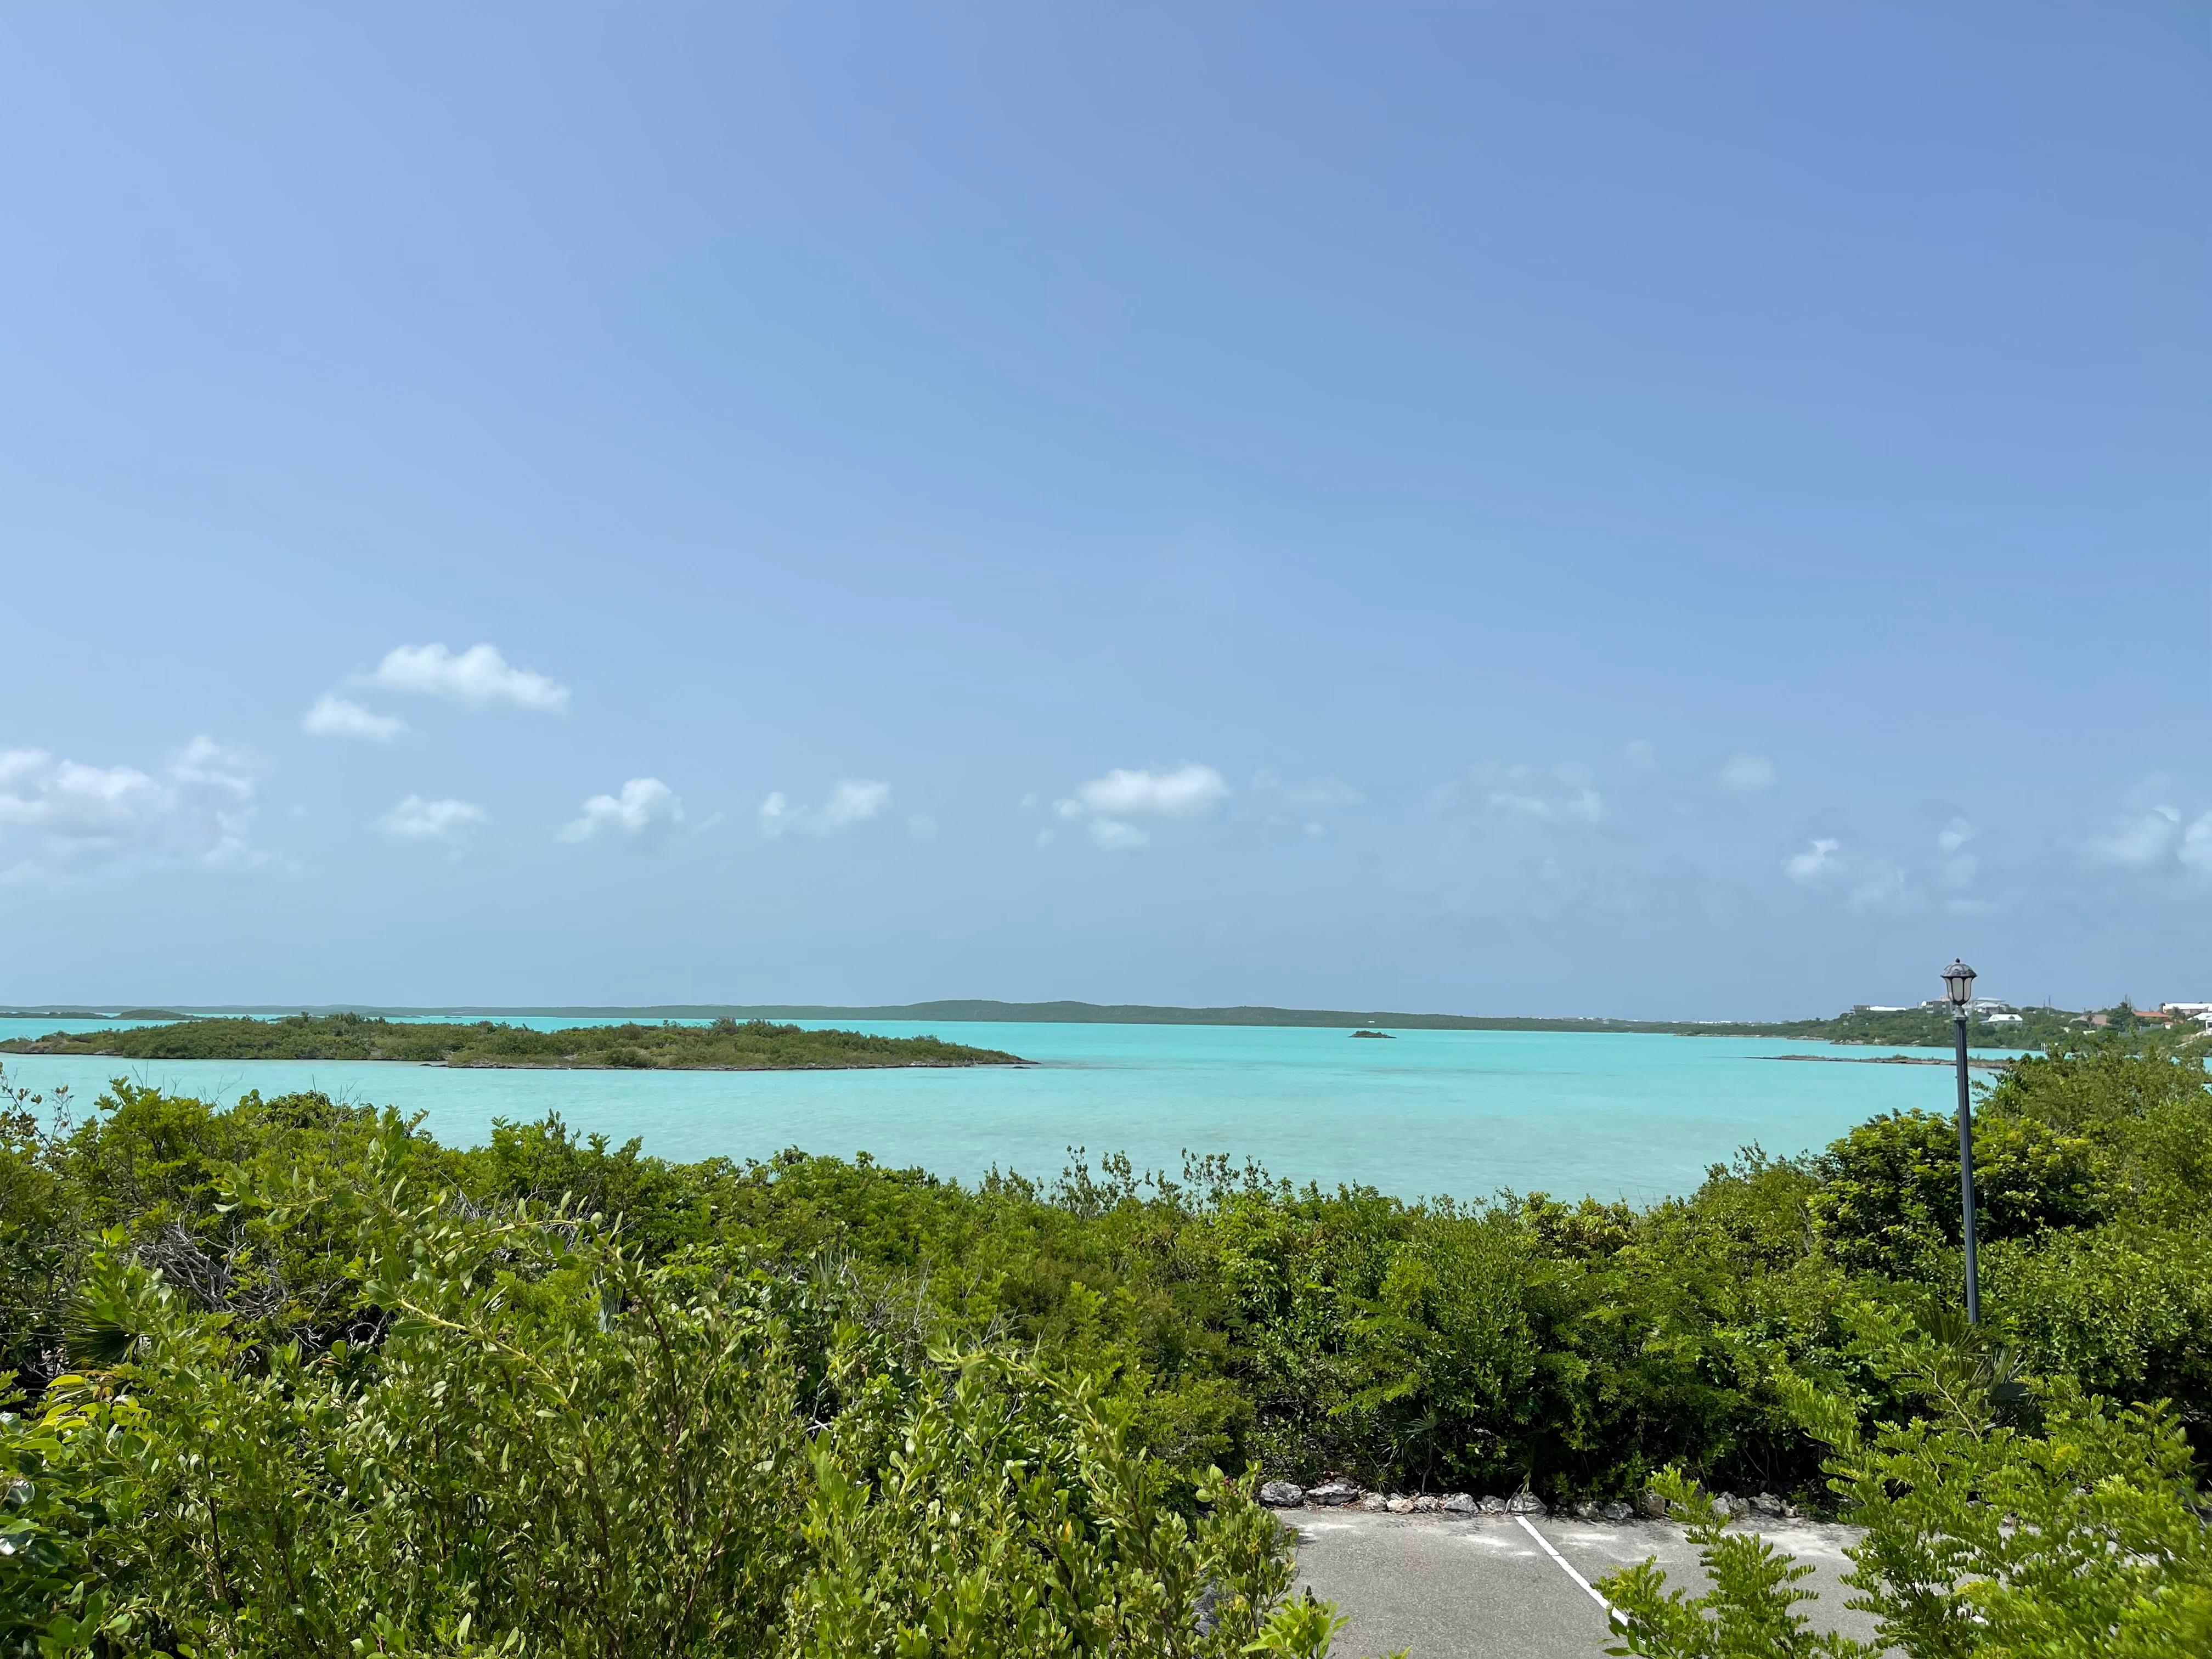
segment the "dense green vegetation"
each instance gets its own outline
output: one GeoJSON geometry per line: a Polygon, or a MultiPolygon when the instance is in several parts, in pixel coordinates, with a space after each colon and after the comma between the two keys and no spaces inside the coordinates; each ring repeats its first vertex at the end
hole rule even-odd
{"type": "MultiPolygon", "coordinates": [[[[1851,1011],[1827,1018],[1778,1023],[1715,1024],[1695,1028],[1694,1034],[1780,1037],[1794,1040],[1951,1049],[1955,1042],[1954,1019],[1942,1009],[1917,1008],[1892,1011],[1851,1011]]],[[[2020,1009],[2020,1021],[1992,1021],[1978,1015],[1967,1021],[1969,1047],[2038,1050],[2081,1039],[2086,1026],[2082,1017],[2051,1008],[2020,1009]]]]}
{"type": "MultiPolygon", "coordinates": [[[[782,1271],[728,1251],[690,1252],[656,1267],[575,1212],[518,1204],[489,1212],[422,1180],[421,1148],[391,1116],[368,1123],[356,1188],[236,1167],[220,1188],[268,1236],[304,1249],[271,1252],[347,1294],[316,1304],[283,1298],[278,1263],[201,1280],[156,1270],[112,1242],[84,1264],[71,1340],[86,1369],[52,1377],[34,1418],[0,1417],[6,1507],[0,1510],[0,1651],[15,1654],[666,1656],[1317,1654],[1327,1646],[1327,1613],[1283,1597],[1291,1576],[1278,1529],[1237,1482],[1184,1480],[1132,1442],[1125,1405],[1009,1354],[926,1346],[915,1318],[832,1270],[782,1271]]],[[[314,1106],[276,1106],[274,1121],[314,1141],[334,1127],[314,1106]]]]}
{"type": "Polygon", "coordinates": [[[1918,1330],[1863,1304],[1853,1310],[1860,1353],[1885,1383],[1904,1394],[1912,1411],[1868,1425],[1844,1391],[1781,1372],[1778,1381],[1808,1431],[1828,1448],[1828,1484],[1864,1534],[1851,1548],[1854,1604],[1876,1615],[1879,1641],[1869,1644],[1814,1632],[1797,1608],[1808,1596],[1796,1583],[1811,1571],[1753,1532],[1726,1529],[1724,1512],[1677,1469],[1653,1482],[1698,1541],[1711,1589],[1697,1597],[1669,1587],[1652,1561],[1609,1575],[1599,1586],[1623,1617],[1623,1652],[1671,1659],[2162,1659],[2212,1652],[2212,1539],[2184,1434],[2165,1406],[2118,1407],[2064,1379],[2016,1379],[2002,1351],[1974,1340],[1957,1319],[1918,1330]]]}
{"type": "Polygon", "coordinates": [[[276,1018],[213,1018],[81,1033],[59,1032],[0,1042],[0,1052],[163,1059],[392,1060],[442,1063],[451,1066],[566,1068],[797,1069],[1020,1064],[1013,1054],[945,1042],[933,1036],[890,1037],[766,1022],[720,1019],[708,1026],[630,1024],[544,1031],[487,1021],[467,1024],[395,1022],[356,1013],[276,1018]]]}
{"type": "MultiPolygon", "coordinates": [[[[1688,1197],[1644,1210],[1529,1194],[1413,1206],[1364,1188],[1296,1189],[1212,1158],[1170,1176],[1079,1156],[1049,1185],[1008,1173],[969,1189],[914,1171],[787,1152],[766,1163],[672,1164],[548,1121],[501,1125],[483,1148],[446,1148],[393,1115],[307,1094],[214,1107],[122,1083],[82,1122],[26,1100],[0,1124],[0,1330],[27,1403],[0,1443],[25,1486],[0,1516],[0,1626],[21,1650],[40,1619],[58,1652],[97,1625],[123,1650],[335,1653],[370,1631],[384,1651],[936,1652],[1319,1650],[1326,1617],[1280,1600],[1285,1569],[1240,1481],[1340,1471],[1391,1488],[1632,1497],[1658,1478],[1784,1493],[1873,1522],[1866,1571],[1912,1655],[2095,1650],[1978,1645],[1973,1564],[2040,1550],[2021,1573],[2104,1595],[2081,1618],[2204,1580],[2191,1478],[2212,1443],[2212,1121],[2202,1057],[2152,1037],[2099,1039],[2014,1067],[1979,1103],[1984,1330],[1959,1331],[1955,1142],[1943,1117],[1885,1116],[1804,1160],[1743,1152],[1688,1197]],[[1971,1497],[2001,1488],[2016,1509],[2106,1539],[2119,1558],[2045,1571],[2081,1540],[1988,1532],[1971,1497]]],[[[1714,1632],[1786,1626],[1787,1580],[1749,1558],[1721,1562],[1715,1601],[1670,1604],[1653,1584],[1623,1591],[1650,1653],[1817,1650],[1728,1644],[1714,1632]]],[[[2171,1643],[2166,1604],[2122,1614],[2171,1643]]]]}

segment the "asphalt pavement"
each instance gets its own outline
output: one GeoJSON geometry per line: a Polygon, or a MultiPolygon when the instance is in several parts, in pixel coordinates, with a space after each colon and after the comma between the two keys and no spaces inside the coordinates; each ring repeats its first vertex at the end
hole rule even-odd
{"type": "MultiPolygon", "coordinates": [[[[1389,1515],[1352,1509],[1306,1508],[1279,1512],[1297,1529],[1299,1580],[1347,1619],[1333,1650],[1346,1657],[1407,1651],[1413,1659],[1599,1659],[1613,1642],[1607,1611],[1567,1569],[1592,1582],[1619,1567],[1656,1556],[1675,1586],[1697,1593],[1706,1588],[1694,1543],[1672,1522],[1633,1522],[1614,1525],[1552,1518],[1531,1522],[1558,1560],[1513,1517],[1389,1515]]],[[[1845,1607],[1848,1528],[1816,1523],[1761,1521],[1757,1530],[1814,1569],[1802,1584],[1820,1598],[1801,1609],[1815,1626],[1871,1639],[1873,1620],[1845,1607]]]]}

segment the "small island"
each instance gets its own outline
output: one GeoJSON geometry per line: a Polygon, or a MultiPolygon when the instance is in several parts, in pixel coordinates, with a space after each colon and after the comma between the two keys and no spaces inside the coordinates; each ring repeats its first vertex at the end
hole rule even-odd
{"type": "Polygon", "coordinates": [[[471,1024],[396,1022],[356,1013],[266,1018],[208,1018],[92,1032],[63,1032],[0,1042],[0,1053],[101,1056],[135,1060],[386,1060],[454,1066],[573,1069],[796,1070],[1027,1065],[1010,1053],[945,1042],[935,1036],[889,1037],[843,1030],[811,1030],[792,1024],[723,1018],[706,1025],[621,1024],[543,1031],[487,1020],[471,1024]]]}
{"type": "Polygon", "coordinates": [[[1376,1030],[1363,1029],[1354,1030],[1351,1035],[1355,1038],[1395,1040],[1391,1033],[1376,1030]]]}

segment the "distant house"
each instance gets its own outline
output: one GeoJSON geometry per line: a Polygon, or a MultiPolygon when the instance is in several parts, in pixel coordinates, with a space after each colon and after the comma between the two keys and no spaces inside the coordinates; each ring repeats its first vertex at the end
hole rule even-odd
{"type": "Polygon", "coordinates": [[[2016,1012],[1998,1012],[1987,1014],[1983,1017],[1985,1023],[2022,1023],[2024,1017],[2016,1012]]]}

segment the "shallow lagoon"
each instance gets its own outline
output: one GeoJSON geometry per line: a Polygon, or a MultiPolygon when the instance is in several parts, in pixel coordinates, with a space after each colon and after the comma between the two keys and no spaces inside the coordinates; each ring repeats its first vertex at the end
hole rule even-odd
{"type": "MultiPolygon", "coordinates": [[[[956,1042],[1011,1051],[1040,1063],[1022,1068],[758,1073],[467,1070],[380,1062],[125,1061],[96,1058],[0,1055],[12,1080],[43,1090],[67,1082],[83,1108],[116,1073],[224,1102],[255,1087],[266,1095],[307,1088],[424,1113],[426,1127],[449,1144],[481,1142],[495,1118],[527,1119],[556,1110],[572,1125],[674,1158],[765,1157],[786,1146],[911,1165],[971,1182],[994,1165],[1048,1177],[1061,1170],[1069,1146],[1126,1152],[1141,1166],[1178,1170],[1183,1149],[1250,1158],[1292,1179],[1364,1182],[1400,1195],[1482,1196],[1502,1188],[1647,1201],[1694,1188],[1708,1165],[1753,1142],[1777,1154],[1819,1147],[1869,1115],[1917,1107],[1948,1111],[1955,1096],[1948,1066],[1781,1062],[1784,1053],[1869,1055],[1881,1051],[1751,1039],[1566,1033],[1403,1030],[1391,1041],[1354,1040],[1342,1029],[884,1022],[858,1027],[901,1036],[927,1030],[956,1042]]],[[[107,1024],[0,1019],[0,1038],[107,1024]]],[[[552,1029],[575,1021],[540,1018],[517,1022],[552,1029]]]]}

